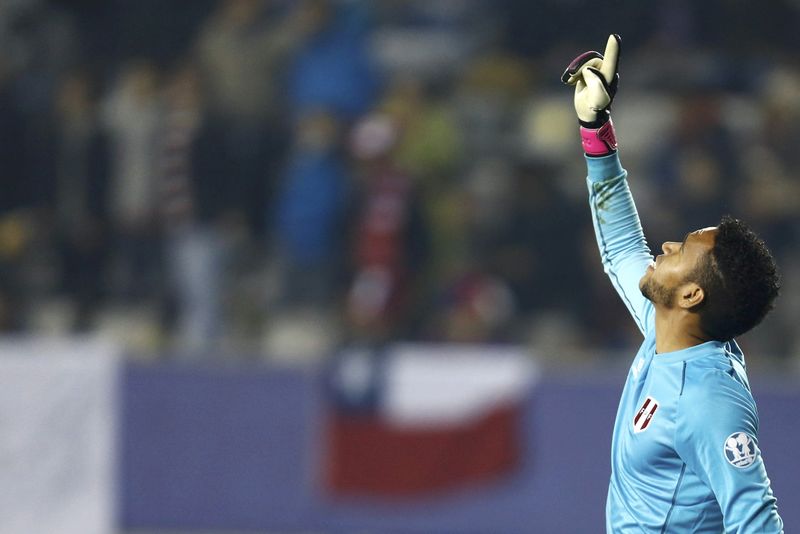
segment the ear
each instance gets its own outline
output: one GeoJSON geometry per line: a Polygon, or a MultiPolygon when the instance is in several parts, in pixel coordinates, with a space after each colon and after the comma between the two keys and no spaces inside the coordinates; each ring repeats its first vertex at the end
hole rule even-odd
{"type": "Polygon", "coordinates": [[[697,306],[702,303],[705,297],[704,291],[697,283],[689,282],[680,287],[678,295],[678,306],[684,309],[689,310],[697,306]]]}

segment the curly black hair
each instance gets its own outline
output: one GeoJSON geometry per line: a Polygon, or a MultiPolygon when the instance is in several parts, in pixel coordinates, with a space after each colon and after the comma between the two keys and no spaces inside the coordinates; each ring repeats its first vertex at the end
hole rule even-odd
{"type": "Polygon", "coordinates": [[[742,221],[727,215],[719,223],[713,249],[702,259],[695,277],[705,293],[704,302],[696,309],[700,316],[700,324],[702,331],[714,340],[727,341],[747,332],[760,323],[772,308],[780,288],[780,281],[775,261],[765,243],[742,221]]]}

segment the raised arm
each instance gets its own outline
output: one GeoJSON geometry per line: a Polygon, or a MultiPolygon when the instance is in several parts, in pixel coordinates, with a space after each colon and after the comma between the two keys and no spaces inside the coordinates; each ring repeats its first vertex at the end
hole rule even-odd
{"type": "Polygon", "coordinates": [[[627,174],[620,164],[617,152],[617,141],[609,112],[618,86],[619,76],[617,71],[620,40],[618,35],[610,35],[604,54],[587,52],[577,57],[562,74],[562,82],[575,87],[575,108],[579,119],[582,144],[587,159],[589,196],[594,228],[604,269],[643,334],[652,320],[653,306],[640,292],[639,282],[653,259],[646,242],[635,205],[626,180],[627,174]]]}

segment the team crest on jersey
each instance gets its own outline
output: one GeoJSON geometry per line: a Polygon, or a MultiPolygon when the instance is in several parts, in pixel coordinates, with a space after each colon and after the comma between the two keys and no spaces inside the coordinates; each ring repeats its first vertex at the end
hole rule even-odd
{"type": "Polygon", "coordinates": [[[633,420],[633,428],[635,433],[643,432],[648,428],[659,406],[658,401],[653,398],[648,396],[645,400],[643,404],[637,412],[633,420]]]}
{"type": "Polygon", "coordinates": [[[753,464],[756,458],[756,449],[754,439],[745,432],[738,432],[730,435],[725,441],[724,446],[724,453],[728,462],[735,467],[740,468],[745,468],[753,464]]]}

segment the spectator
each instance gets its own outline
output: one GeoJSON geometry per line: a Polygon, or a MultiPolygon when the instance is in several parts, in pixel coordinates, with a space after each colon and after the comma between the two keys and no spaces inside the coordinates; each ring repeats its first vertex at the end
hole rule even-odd
{"type": "Polygon", "coordinates": [[[237,225],[243,218],[236,213],[237,206],[232,205],[228,180],[224,139],[221,129],[206,111],[199,74],[191,64],[178,66],[166,83],[159,135],[158,169],[161,217],[165,241],[165,256],[169,296],[174,297],[177,310],[176,344],[181,354],[191,355],[218,349],[224,325],[222,303],[228,252],[237,225]]]}
{"type": "Polygon", "coordinates": [[[152,297],[157,289],[158,256],[156,167],[158,123],[159,119],[158,78],[155,66],[147,61],[136,61],[125,64],[105,104],[105,123],[110,135],[112,149],[111,180],[109,187],[109,207],[113,232],[114,280],[116,291],[123,296],[137,298],[152,297]]]}
{"type": "Polygon", "coordinates": [[[454,343],[492,343],[507,342],[511,339],[513,320],[516,308],[512,292],[508,285],[503,279],[491,274],[480,265],[474,265],[452,280],[450,284],[442,291],[433,320],[434,329],[431,335],[435,341],[454,343]]]}
{"type": "Polygon", "coordinates": [[[51,166],[47,174],[51,181],[49,199],[54,234],[59,260],[59,287],[76,305],[74,328],[83,331],[90,327],[92,319],[104,290],[106,264],[108,209],[106,204],[109,173],[109,149],[107,137],[101,125],[94,87],[86,72],[76,71],[66,77],[61,83],[55,104],[55,117],[51,141],[44,158],[51,166]]]}
{"type": "Polygon", "coordinates": [[[397,131],[395,124],[386,116],[378,115],[365,118],[354,129],[351,148],[358,165],[358,192],[351,212],[353,218],[350,230],[352,238],[350,265],[352,279],[347,296],[347,316],[354,335],[362,341],[383,341],[395,336],[408,334],[411,306],[418,296],[417,291],[425,267],[427,252],[427,233],[412,177],[396,165],[397,131]]]}
{"type": "Polygon", "coordinates": [[[743,179],[735,193],[736,211],[743,213],[742,217],[756,228],[773,250],[784,273],[780,298],[776,304],[776,313],[765,323],[764,328],[749,334],[748,341],[755,337],[758,346],[771,353],[785,357],[800,355],[800,336],[796,335],[796,318],[800,312],[800,286],[796,276],[787,275],[800,267],[800,257],[796,245],[800,236],[800,227],[797,223],[797,216],[800,211],[800,185],[795,174],[800,161],[797,148],[800,144],[800,111],[796,103],[796,95],[800,87],[800,73],[784,66],[776,66],[765,76],[759,102],[760,121],[741,147],[739,161],[743,179]]]}
{"type": "Polygon", "coordinates": [[[565,292],[555,281],[561,279],[576,281],[583,280],[579,234],[583,226],[574,206],[558,186],[563,177],[550,166],[540,162],[529,162],[510,169],[498,168],[497,163],[474,174],[472,187],[476,204],[482,204],[482,208],[476,210],[470,227],[478,257],[486,258],[492,272],[507,282],[516,302],[518,313],[530,314],[556,310],[576,314],[585,307],[585,301],[572,291],[565,292]],[[574,239],[563,239],[566,234],[574,239]]]}
{"type": "Polygon", "coordinates": [[[52,3],[41,0],[22,0],[14,2],[3,2],[0,6],[0,48],[9,67],[19,73],[19,84],[21,88],[19,103],[26,113],[48,115],[59,79],[74,65],[78,55],[79,47],[73,21],[65,9],[52,3]]]}
{"type": "Polygon", "coordinates": [[[327,108],[347,119],[353,119],[372,107],[378,94],[378,80],[367,51],[368,22],[362,6],[352,3],[346,5],[336,4],[330,0],[303,0],[304,5],[311,13],[310,17],[315,21],[314,28],[293,61],[288,74],[288,92],[292,109],[296,115],[310,109],[327,108]]]}
{"type": "Polygon", "coordinates": [[[350,177],[341,154],[341,126],[333,113],[321,110],[307,113],[297,123],[294,147],[277,197],[274,211],[276,248],[280,265],[284,303],[323,306],[330,305],[337,279],[336,273],[340,264],[341,230],[350,177]]]}
{"type": "Polygon", "coordinates": [[[224,0],[202,28],[196,47],[198,62],[208,89],[208,104],[212,113],[224,117],[243,129],[256,128],[282,115],[282,89],[280,85],[281,75],[286,62],[314,24],[306,9],[296,8],[286,13],[262,0],[224,0]]]}
{"type": "Polygon", "coordinates": [[[431,268],[434,274],[447,270],[447,266],[462,260],[467,246],[466,202],[461,197],[464,193],[456,183],[458,172],[464,164],[465,152],[462,145],[462,134],[451,102],[446,97],[446,86],[436,87],[440,94],[434,92],[433,86],[413,77],[404,77],[393,80],[379,107],[391,120],[397,131],[397,146],[393,149],[395,165],[414,176],[414,185],[431,243],[431,268]]]}
{"type": "Polygon", "coordinates": [[[662,220],[654,238],[657,241],[671,239],[685,231],[680,228],[704,227],[720,219],[731,202],[731,195],[740,179],[735,157],[736,148],[732,133],[722,118],[723,96],[718,89],[706,88],[684,94],[678,101],[677,124],[655,156],[653,176],[659,188],[659,196],[665,204],[673,204],[677,207],[673,217],[668,220],[662,220]]]}
{"type": "Polygon", "coordinates": [[[273,193],[272,189],[288,148],[283,80],[287,61],[316,24],[313,15],[304,4],[284,10],[263,0],[223,0],[202,29],[196,46],[197,60],[207,87],[209,111],[224,123],[226,149],[232,161],[227,171],[230,181],[240,192],[239,201],[245,209],[252,230],[260,232],[264,199],[273,193]]]}
{"type": "Polygon", "coordinates": [[[431,95],[433,91],[416,78],[405,78],[394,82],[388,89],[381,106],[397,125],[399,135],[397,153],[397,161],[406,169],[421,178],[422,184],[427,187],[431,181],[434,189],[452,176],[463,156],[462,139],[454,111],[444,98],[434,99],[431,95]]]}

